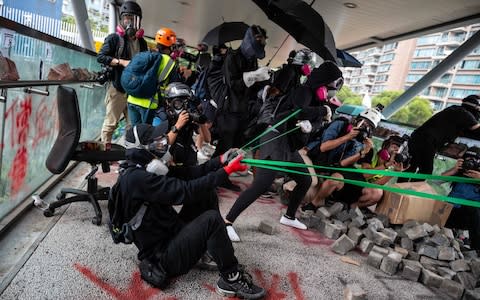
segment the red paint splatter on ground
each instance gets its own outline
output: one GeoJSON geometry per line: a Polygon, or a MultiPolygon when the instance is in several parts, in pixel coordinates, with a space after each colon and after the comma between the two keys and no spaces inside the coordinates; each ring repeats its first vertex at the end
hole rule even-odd
{"type": "MultiPolygon", "coordinates": [[[[77,263],[73,265],[78,271],[93,283],[99,287],[104,290],[110,295],[116,299],[122,300],[143,299],[149,299],[160,294],[161,290],[157,289],[150,286],[142,280],[138,271],[135,271],[132,276],[129,286],[126,290],[120,290],[117,288],[106,282],[95,274],[88,268],[77,263]]],[[[177,300],[177,298],[169,296],[166,296],[159,299],[166,300],[177,300]]]]}
{"type": "Polygon", "coordinates": [[[306,230],[302,230],[291,228],[291,232],[298,237],[299,237],[302,243],[307,246],[319,245],[324,246],[330,246],[334,241],[325,237],[319,233],[314,231],[306,230]]]}
{"type": "Polygon", "coordinates": [[[270,286],[268,286],[263,273],[261,270],[256,269],[255,268],[254,273],[258,280],[260,285],[266,289],[267,293],[265,299],[269,300],[286,299],[287,295],[282,291],[279,289],[280,277],[278,274],[272,274],[272,278],[270,284],[270,286]]]}
{"type": "Polygon", "coordinates": [[[288,273],[288,277],[293,290],[296,298],[298,300],[304,300],[303,292],[300,286],[299,281],[298,274],[293,272],[289,272],[291,273],[288,273]]]}

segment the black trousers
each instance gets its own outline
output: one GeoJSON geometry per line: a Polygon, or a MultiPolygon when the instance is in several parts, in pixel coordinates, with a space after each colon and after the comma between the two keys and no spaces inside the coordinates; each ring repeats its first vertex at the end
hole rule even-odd
{"type": "MultiPolygon", "coordinates": [[[[226,217],[227,220],[233,223],[239,215],[255,201],[261,195],[266,192],[274,180],[277,174],[277,171],[257,167],[255,178],[249,188],[242,192],[233,205],[226,217]]],[[[289,195],[289,202],[286,214],[288,216],[294,218],[299,205],[303,199],[311,184],[311,177],[307,175],[304,175],[289,173],[289,177],[295,180],[297,184],[293,191],[289,195]]],[[[291,162],[305,163],[297,151],[292,155],[291,162]]],[[[291,168],[291,169],[302,172],[308,173],[308,169],[304,168],[291,168]]]]}
{"type": "MultiPolygon", "coordinates": [[[[411,157],[410,165],[406,172],[416,172],[418,167],[418,173],[425,174],[432,174],[434,165],[434,159],[436,151],[435,147],[433,145],[433,141],[428,137],[420,137],[416,136],[411,138],[408,144],[411,157]]],[[[399,178],[398,182],[404,182],[408,180],[407,178],[399,178]]],[[[419,179],[412,179],[409,181],[422,181],[419,179]]]]}
{"type": "Polygon", "coordinates": [[[466,206],[462,206],[453,208],[445,226],[451,228],[455,228],[459,229],[468,230],[472,249],[480,250],[480,209],[478,208],[466,206]]]}
{"type": "Polygon", "coordinates": [[[215,157],[220,155],[224,153],[232,147],[239,148],[243,146],[245,141],[244,136],[244,131],[248,124],[248,120],[243,115],[245,114],[233,113],[223,113],[217,117],[216,124],[216,130],[218,134],[218,143],[215,151],[212,156],[215,157]]]}

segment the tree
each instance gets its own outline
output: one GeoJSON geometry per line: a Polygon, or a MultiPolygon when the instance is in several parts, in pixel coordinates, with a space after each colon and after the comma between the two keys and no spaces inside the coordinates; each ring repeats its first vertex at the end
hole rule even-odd
{"type": "Polygon", "coordinates": [[[336,95],[338,99],[339,100],[343,103],[346,104],[361,105],[362,103],[362,98],[359,94],[355,93],[348,87],[344,85],[341,89],[336,95]]]}
{"type": "MultiPolygon", "coordinates": [[[[395,113],[390,119],[390,120],[411,125],[418,126],[422,124],[427,120],[433,115],[433,110],[429,101],[426,99],[417,96],[412,100],[405,106],[395,113]]],[[[372,98],[372,106],[376,106],[377,104],[381,104],[386,107],[390,104],[404,92],[401,91],[385,91],[380,94],[372,98]]]]}

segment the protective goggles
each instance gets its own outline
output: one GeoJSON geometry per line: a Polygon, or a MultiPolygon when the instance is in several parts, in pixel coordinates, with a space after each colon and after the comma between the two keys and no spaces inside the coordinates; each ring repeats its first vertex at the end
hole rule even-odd
{"type": "Polygon", "coordinates": [[[128,27],[130,26],[136,29],[139,29],[141,26],[141,19],[139,16],[132,14],[124,13],[123,15],[122,13],[121,20],[122,24],[126,27],[128,27]]]}
{"type": "Polygon", "coordinates": [[[344,79],[341,77],[336,80],[328,84],[327,87],[330,89],[334,89],[338,91],[342,88],[344,83],[344,79]]]}
{"type": "Polygon", "coordinates": [[[178,110],[185,109],[188,99],[177,97],[176,98],[172,98],[167,100],[168,103],[173,109],[178,110]]]}
{"type": "Polygon", "coordinates": [[[127,149],[141,149],[146,150],[150,152],[156,156],[162,156],[167,152],[169,147],[167,135],[162,135],[158,137],[154,138],[152,142],[145,145],[141,143],[138,134],[136,125],[133,129],[134,136],[135,138],[135,142],[133,143],[126,141],[125,140],[125,145],[127,149]]]}

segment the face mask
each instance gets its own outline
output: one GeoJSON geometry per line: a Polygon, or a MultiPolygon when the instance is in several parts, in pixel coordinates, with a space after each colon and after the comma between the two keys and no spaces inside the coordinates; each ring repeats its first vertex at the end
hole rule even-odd
{"type": "Polygon", "coordinates": [[[327,97],[328,99],[332,98],[336,96],[337,90],[335,89],[328,88],[327,91],[327,97]]]}
{"type": "Polygon", "coordinates": [[[147,172],[155,174],[159,176],[163,176],[167,174],[169,170],[165,163],[162,160],[158,159],[154,159],[146,166],[146,170],[147,172]]]}
{"type": "Polygon", "coordinates": [[[306,76],[310,75],[311,71],[310,65],[306,64],[304,64],[301,68],[302,75],[306,76]]]}

